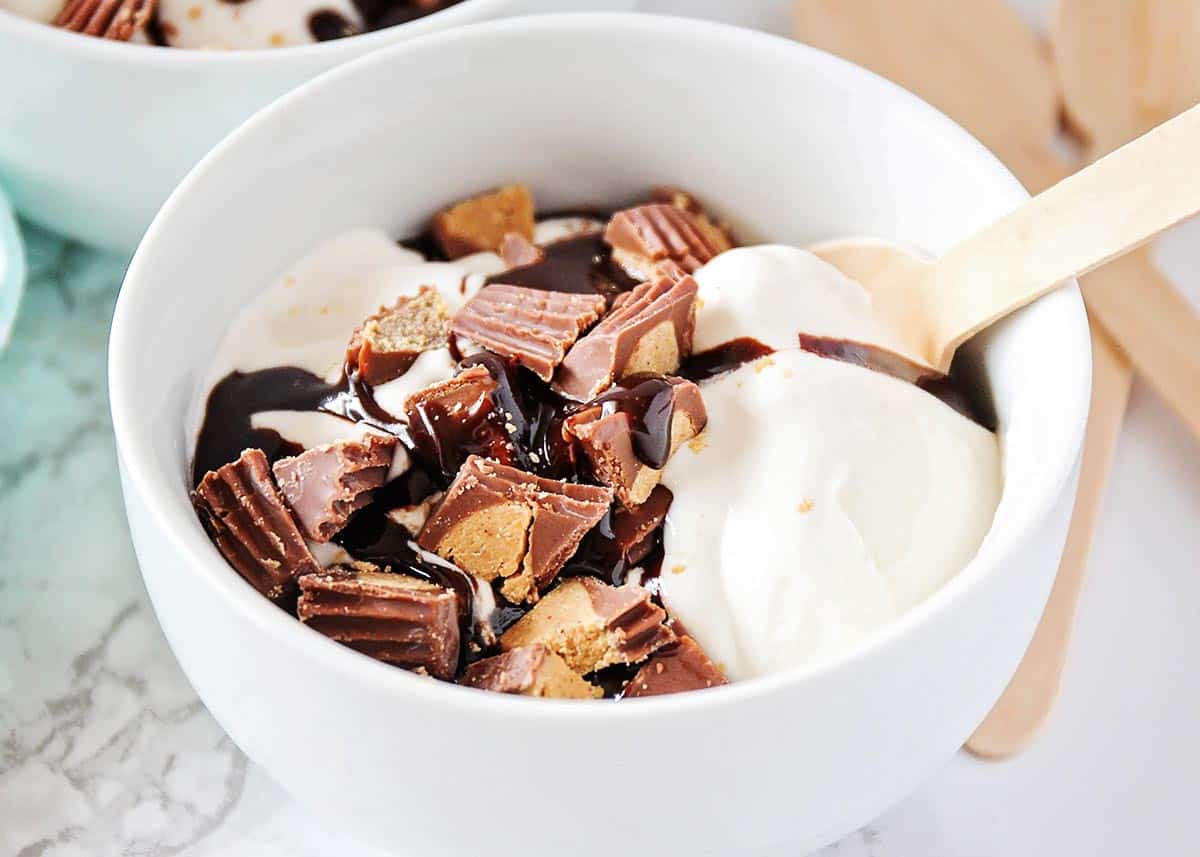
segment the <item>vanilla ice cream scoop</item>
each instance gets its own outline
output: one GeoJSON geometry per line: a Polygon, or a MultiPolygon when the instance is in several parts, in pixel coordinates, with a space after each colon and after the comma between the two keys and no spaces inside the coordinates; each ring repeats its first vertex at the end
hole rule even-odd
{"type": "Polygon", "coordinates": [[[200,49],[261,49],[309,44],[322,39],[354,34],[362,31],[365,25],[353,0],[242,0],[236,3],[225,0],[159,0],[159,18],[164,39],[172,47],[200,49]]]}
{"type": "Polygon", "coordinates": [[[695,341],[698,352],[747,335],[775,349],[776,353],[701,385],[709,420],[705,434],[680,449],[668,464],[662,480],[675,494],[664,534],[665,555],[660,583],[664,603],[733,680],[817,662],[846,650],[919,603],[969,563],[989,530],[1002,488],[997,437],[917,386],[878,372],[799,350],[799,332],[897,349],[873,316],[869,293],[811,253],[787,246],[736,248],[717,257],[695,274],[700,286],[695,341]]]}
{"type": "Polygon", "coordinates": [[[809,664],[842,652],[916,605],[967,565],[988,532],[1001,490],[999,451],[995,436],[915,386],[870,370],[795,350],[785,350],[704,384],[702,389],[709,419],[704,435],[679,450],[666,467],[663,481],[675,495],[664,534],[665,554],[660,582],[664,603],[733,680],[809,664]]]}
{"type": "Polygon", "coordinates": [[[898,351],[898,344],[873,316],[870,296],[859,284],[805,249],[780,245],[762,245],[732,249],[717,256],[696,273],[699,301],[693,345],[695,352],[705,351],[736,338],[751,337],[774,349],[798,347],[798,332],[868,343],[898,351]]]}

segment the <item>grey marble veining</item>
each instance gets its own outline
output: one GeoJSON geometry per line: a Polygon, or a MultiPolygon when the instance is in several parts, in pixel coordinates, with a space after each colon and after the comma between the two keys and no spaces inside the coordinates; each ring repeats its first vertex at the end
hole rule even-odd
{"type": "Polygon", "coordinates": [[[27,227],[31,277],[12,343],[0,357],[0,854],[39,857],[75,855],[163,855],[179,853],[217,828],[241,797],[247,763],[204,710],[174,663],[143,591],[126,528],[118,483],[105,384],[107,332],[125,260],[99,254],[27,227]]]}
{"type": "MultiPolygon", "coordinates": [[[[5,857],[221,857],[238,854],[314,857],[346,849],[345,836],[299,809],[241,754],[206,712],[181,673],[158,626],[140,580],[122,509],[106,390],[107,333],[125,263],[26,226],[31,278],[11,344],[0,356],[0,856],[5,857]]],[[[864,857],[875,853],[877,833],[865,831],[831,850],[830,854],[864,857]]],[[[349,846],[356,855],[378,854],[356,843],[349,846]]]]}

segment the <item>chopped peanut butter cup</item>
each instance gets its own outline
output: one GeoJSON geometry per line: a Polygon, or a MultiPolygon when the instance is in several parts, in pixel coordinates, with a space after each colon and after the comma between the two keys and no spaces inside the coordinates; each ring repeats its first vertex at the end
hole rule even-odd
{"type": "Polygon", "coordinates": [[[677,370],[683,357],[690,353],[695,322],[695,301],[699,287],[690,275],[679,279],[662,275],[655,281],[641,284],[621,298],[601,321],[571,348],[555,375],[554,386],[561,394],[578,401],[589,401],[603,392],[615,381],[637,373],[671,374],[677,370]]]}
{"type": "Polygon", "coordinates": [[[501,636],[501,647],[507,651],[540,642],[564,659],[570,668],[582,675],[611,665],[638,663],[677,638],[664,623],[666,613],[651,601],[649,591],[632,584],[615,587],[588,576],[566,579],[541,599],[536,606],[501,636]]]}
{"type": "Polygon", "coordinates": [[[485,366],[477,365],[466,369],[453,378],[434,384],[409,396],[405,401],[404,410],[415,452],[429,466],[437,467],[448,481],[453,478],[469,455],[476,453],[508,463],[514,459],[514,449],[491,396],[499,387],[485,366]]]}
{"type": "Polygon", "coordinates": [[[433,236],[448,258],[453,259],[479,252],[489,251],[500,252],[506,234],[514,233],[531,241],[534,233],[534,206],[531,194],[526,186],[515,184],[502,187],[494,191],[465,200],[441,212],[434,217],[431,225],[433,236]]]}
{"type": "Polygon", "coordinates": [[[651,279],[655,264],[665,260],[675,261],[688,273],[693,273],[715,256],[733,246],[728,235],[709,221],[706,216],[667,203],[652,203],[621,211],[613,215],[603,236],[613,249],[612,257],[630,276],[644,280],[651,279]]]}
{"type": "Polygon", "coordinates": [[[495,283],[485,287],[463,306],[452,321],[452,333],[467,338],[496,353],[514,360],[548,382],[578,336],[601,316],[607,306],[603,296],[539,290],[495,283]]]}
{"type": "Polygon", "coordinates": [[[397,442],[394,437],[368,433],[362,441],[339,441],[310,449],[296,456],[281,459],[274,464],[273,471],[281,491],[306,537],[317,542],[327,542],[343,528],[352,514],[370,503],[375,489],[383,485],[391,465],[397,442]]]}
{"type": "Polygon", "coordinates": [[[520,234],[510,232],[505,234],[499,251],[506,268],[514,268],[536,264],[543,261],[546,255],[542,249],[524,236],[520,234]]]}
{"type": "Polygon", "coordinates": [[[457,595],[447,589],[417,577],[384,572],[370,563],[356,562],[300,577],[298,615],[303,622],[326,636],[378,660],[409,669],[423,669],[436,678],[452,680],[457,670],[460,644],[457,595]]]}
{"type": "Polygon", "coordinates": [[[363,322],[353,333],[347,351],[346,362],[349,369],[356,371],[362,380],[374,386],[383,384],[403,375],[423,352],[447,346],[450,326],[450,314],[435,288],[423,285],[416,295],[402,296],[392,306],[382,308],[363,322]]]}
{"type": "Polygon", "coordinates": [[[633,698],[668,694],[703,689],[728,684],[727,680],[722,672],[709,658],[693,638],[683,634],[676,642],[659,650],[642,666],[622,692],[622,698],[633,698]]]}
{"type": "Polygon", "coordinates": [[[444,499],[423,527],[417,544],[487,581],[502,579],[501,593],[513,603],[533,602],[575,552],[587,532],[601,520],[612,502],[611,489],[539,477],[474,455],[467,459],[444,499]]]}
{"type": "Polygon", "coordinates": [[[128,41],[145,27],[155,11],[157,0],[68,0],[53,22],[55,26],[86,35],[95,36],[117,41],[128,41]]]}
{"type": "Polygon", "coordinates": [[[271,475],[270,465],[262,450],[252,449],[243,452],[239,459],[205,475],[192,495],[193,503],[217,548],[238,573],[261,593],[276,602],[284,602],[295,593],[295,580],[299,575],[315,571],[319,568],[271,475]]]}
{"type": "Polygon", "coordinates": [[[496,692],[537,697],[573,699],[589,699],[602,697],[602,690],[586,681],[570,668],[562,658],[544,645],[539,643],[519,648],[477,662],[468,667],[458,682],[463,685],[496,692]]]}
{"type": "Polygon", "coordinates": [[[658,483],[667,460],[681,445],[697,436],[707,425],[707,415],[699,387],[685,379],[650,376],[640,381],[614,389],[565,421],[564,430],[578,441],[597,479],[613,488],[617,498],[626,508],[644,503],[658,483]]]}

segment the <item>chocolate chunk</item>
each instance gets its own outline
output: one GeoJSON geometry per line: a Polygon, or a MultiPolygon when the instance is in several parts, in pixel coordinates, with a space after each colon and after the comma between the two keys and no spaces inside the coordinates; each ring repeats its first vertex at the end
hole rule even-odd
{"type": "Polygon", "coordinates": [[[540,247],[522,235],[512,232],[505,234],[500,249],[500,254],[504,263],[507,268],[513,268],[536,264],[544,260],[546,254],[540,247]]]}
{"type": "Polygon", "coordinates": [[[460,642],[457,596],[449,590],[420,578],[385,572],[371,563],[356,562],[301,576],[298,615],[301,621],[328,637],[378,660],[409,669],[423,669],[436,678],[452,680],[457,670],[460,642]]]}
{"type": "Polygon", "coordinates": [[[78,33],[119,41],[128,41],[144,29],[154,14],[157,0],[67,0],[53,22],[55,26],[78,33]]]}
{"type": "Polygon", "coordinates": [[[534,232],[534,204],[528,188],[523,185],[508,185],[491,192],[468,199],[441,212],[434,217],[431,226],[434,237],[448,258],[453,259],[479,252],[490,251],[499,252],[506,234],[513,233],[532,241],[534,232]]]}
{"type": "Polygon", "coordinates": [[[623,691],[623,699],[669,694],[702,689],[728,684],[727,679],[691,636],[683,635],[676,642],[659,650],[639,670],[623,691]]]}
{"type": "Polygon", "coordinates": [[[565,580],[541,599],[535,607],[501,636],[501,646],[506,651],[540,642],[561,656],[576,673],[585,674],[616,664],[635,664],[677,638],[664,623],[666,612],[652,602],[648,591],[634,584],[615,587],[591,577],[579,577],[565,580]]]}
{"type": "Polygon", "coordinates": [[[393,306],[383,308],[365,320],[354,332],[347,350],[346,363],[349,370],[357,372],[360,379],[373,386],[383,384],[403,375],[423,352],[447,346],[451,316],[435,288],[423,285],[415,296],[401,296],[393,306]]]}
{"type": "Polygon", "coordinates": [[[572,347],[556,373],[554,385],[561,394],[578,401],[589,401],[607,389],[615,381],[637,373],[671,374],[678,369],[682,358],[690,354],[695,321],[695,302],[699,286],[689,275],[679,279],[663,276],[656,280],[639,285],[614,305],[610,313],[572,347]]]}
{"type": "Polygon", "coordinates": [[[395,437],[368,433],[362,441],[340,441],[309,449],[299,455],[281,459],[274,464],[273,471],[281,491],[306,537],[316,542],[327,542],[343,528],[352,514],[370,503],[375,489],[383,485],[391,465],[397,442],[395,437]]]}
{"type": "Polygon", "coordinates": [[[496,353],[514,360],[548,382],[579,334],[598,319],[607,306],[604,298],[597,294],[589,295],[539,290],[501,284],[487,285],[464,305],[453,319],[452,330],[456,335],[463,336],[496,353]]]}
{"type": "Polygon", "coordinates": [[[681,444],[696,437],[706,426],[707,416],[700,390],[694,383],[678,378],[650,376],[640,380],[636,377],[603,395],[590,406],[566,419],[564,430],[579,441],[596,477],[611,487],[622,504],[630,508],[643,503],[658,483],[667,460],[681,444]]]}
{"type": "Polygon", "coordinates": [[[589,532],[567,566],[566,573],[573,575],[589,574],[604,580],[623,582],[630,571],[649,556],[659,544],[659,533],[673,500],[672,492],[661,484],[653,489],[646,501],[632,508],[621,506],[615,507],[603,521],[589,532]]]}
{"type": "Polygon", "coordinates": [[[573,554],[588,531],[604,517],[612,500],[611,489],[543,478],[473,455],[467,460],[438,508],[425,524],[417,544],[485,580],[505,579],[500,590],[511,602],[534,601],[573,554]]]}
{"type": "Polygon", "coordinates": [[[610,221],[603,236],[613,249],[613,260],[633,277],[645,280],[651,279],[655,264],[663,260],[676,261],[687,273],[693,273],[715,256],[733,246],[728,235],[704,216],[695,214],[671,204],[653,203],[617,212],[610,221]]]}
{"type": "Polygon", "coordinates": [[[404,410],[415,452],[427,466],[438,469],[447,481],[453,479],[469,455],[478,454],[508,463],[514,459],[514,448],[503,426],[503,415],[497,411],[492,395],[499,387],[485,366],[471,366],[453,378],[432,385],[409,396],[405,401],[404,410]]]}
{"type": "Polygon", "coordinates": [[[261,593],[275,602],[284,602],[294,594],[296,577],[319,569],[272,476],[269,462],[261,450],[249,449],[236,460],[204,475],[192,496],[193,503],[217,548],[238,573],[261,593]]]}
{"type": "Polygon", "coordinates": [[[468,667],[458,682],[463,685],[496,692],[537,697],[580,699],[599,698],[602,694],[601,689],[592,685],[570,669],[561,657],[541,643],[518,648],[477,662],[468,667]]]}

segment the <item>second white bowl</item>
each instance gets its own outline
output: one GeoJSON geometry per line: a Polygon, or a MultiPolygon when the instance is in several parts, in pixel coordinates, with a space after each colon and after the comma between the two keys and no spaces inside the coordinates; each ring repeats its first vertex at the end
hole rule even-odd
{"type": "Polygon", "coordinates": [[[324,71],[369,51],[458,25],[535,12],[630,9],[634,0],[468,0],[444,11],[402,25],[364,35],[302,47],[237,52],[184,50],[118,43],[74,34],[0,11],[0,182],[8,189],[18,211],[38,224],[89,243],[124,252],[134,249],[162,202],[208,149],[250,115],[280,95],[324,71]]]}

